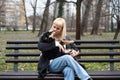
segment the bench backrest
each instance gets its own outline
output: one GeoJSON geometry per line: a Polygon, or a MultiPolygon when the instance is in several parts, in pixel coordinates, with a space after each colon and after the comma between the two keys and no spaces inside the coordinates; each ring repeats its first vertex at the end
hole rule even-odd
{"type": "MultiPolygon", "coordinates": [[[[120,56],[120,41],[118,40],[75,40],[75,42],[76,46],[80,49],[80,53],[79,56],[80,56],[77,60],[80,62],[90,62],[88,63],[93,62],[91,63],[96,62],[109,62],[110,64],[110,69],[111,71],[114,70],[114,62],[120,62],[120,59],[117,57],[113,57],[116,56],[120,56]],[[102,57],[98,59],[98,58],[99,57],[95,58],[89,56],[108,56],[108,58],[104,57],[104,58],[102,57]]],[[[7,59],[6,60],[7,63],[14,63],[14,71],[18,71],[18,63],[38,63],[39,57],[41,53],[38,49],[37,47],[38,41],[25,40],[19,41],[7,41],[7,44],[6,49],[9,50],[15,50],[13,51],[8,52],[10,53],[6,53],[7,59]],[[29,57],[34,57],[32,58],[27,58],[29,57]],[[10,58],[7,57],[12,57],[10,58]]]]}

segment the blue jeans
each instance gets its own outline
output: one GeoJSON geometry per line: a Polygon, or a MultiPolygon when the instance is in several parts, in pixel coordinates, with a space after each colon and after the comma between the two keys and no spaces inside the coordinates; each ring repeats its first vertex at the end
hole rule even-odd
{"type": "Polygon", "coordinates": [[[80,64],[76,61],[75,60],[71,55],[63,55],[63,56],[56,58],[50,63],[49,70],[51,72],[62,72],[64,75],[64,80],[74,80],[75,74],[77,75],[80,80],[87,80],[89,77],[90,79],[90,77],[87,72],[83,69],[81,65],[78,65],[80,64]]]}

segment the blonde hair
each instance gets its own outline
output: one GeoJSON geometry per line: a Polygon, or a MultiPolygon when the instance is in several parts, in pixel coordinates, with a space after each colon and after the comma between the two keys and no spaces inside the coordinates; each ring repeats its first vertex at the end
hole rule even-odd
{"type": "Polygon", "coordinates": [[[53,22],[52,26],[49,31],[52,31],[53,27],[53,24],[55,24],[60,27],[62,28],[61,39],[62,40],[65,38],[66,34],[66,24],[65,19],[61,18],[56,18],[53,22]]]}

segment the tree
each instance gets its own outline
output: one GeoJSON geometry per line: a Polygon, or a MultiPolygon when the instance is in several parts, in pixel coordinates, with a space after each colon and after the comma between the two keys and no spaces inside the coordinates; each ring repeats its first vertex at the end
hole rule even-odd
{"type": "Polygon", "coordinates": [[[111,14],[114,19],[115,19],[117,24],[117,28],[113,39],[117,39],[117,37],[120,31],[120,0],[111,0],[112,10],[112,14],[111,14]]]}
{"type": "Polygon", "coordinates": [[[58,17],[62,17],[63,13],[63,8],[65,0],[57,0],[59,3],[59,8],[58,13],[58,17]]]}
{"type": "MultiPolygon", "coordinates": [[[[5,0],[4,2],[4,0],[0,0],[0,27],[1,28],[1,25],[4,25],[2,23],[4,22],[2,18],[2,14],[1,16],[3,9],[5,0]]],[[[1,30],[1,29],[0,29],[0,30],[1,30]]]]}
{"type": "Polygon", "coordinates": [[[56,1],[61,1],[62,2],[63,1],[67,3],[72,3],[76,4],[76,39],[80,39],[81,34],[80,33],[81,27],[81,23],[80,25],[81,21],[81,15],[80,17],[81,13],[81,4],[83,0],[77,0],[77,2],[71,1],[62,0],[58,0],[56,1]]]}
{"type": "Polygon", "coordinates": [[[33,9],[33,17],[34,15],[33,20],[33,28],[32,32],[34,33],[36,25],[36,10],[37,4],[37,0],[35,0],[33,4],[31,1],[31,5],[33,9]]]}
{"type": "Polygon", "coordinates": [[[50,0],[47,0],[45,9],[43,14],[43,18],[41,23],[40,28],[38,35],[39,37],[42,33],[43,32],[47,30],[48,21],[49,11],[50,0]]]}
{"type": "Polygon", "coordinates": [[[81,13],[81,8],[80,10],[81,6],[81,2],[84,0],[77,0],[76,7],[76,39],[81,39],[80,35],[81,37],[80,29],[81,31],[81,27],[80,24],[81,22],[81,15],[80,17],[81,13]]]}
{"type": "Polygon", "coordinates": [[[98,34],[99,24],[101,12],[102,8],[102,4],[104,0],[99,0],[96,8],[95,17],[93,24],[93,26],[91,34],[93,35],[93,34],[97,35],[98,34]]]}
{"type": "Polygon", "coordinates": [[[57,1],[55,1],[54,8],[53,13],[54,11],[53,16],[53,21],[56,17],[57,7],[57,1]]]}
{"type": "Polygon", "coordinates": [[[24,13],[26,24],[26,28],[28,31],[28,24],[26,12],[25,5],[25,0],[22,0],[24,10],[25,14],[24,13]]]}
{"type": "Polygon", "coordinates": [[[86,3],[85,8],[86,8],[82,19],[81,30],[81,35],[83,35],[83,32],[86,31],[87,31],[87,26],[89,14],[90,8],[92,1],[93,0],[86,0],[86,3]]]}

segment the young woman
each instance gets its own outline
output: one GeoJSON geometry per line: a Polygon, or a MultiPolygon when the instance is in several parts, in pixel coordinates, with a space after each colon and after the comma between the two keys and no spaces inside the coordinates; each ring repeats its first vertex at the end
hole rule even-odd
{"type": "Polygon", "coordinates": [[[44,78],[44,75],[45,77],[47,71],[57,73],[62,72],[64,75],[64,80],[75,80],[74,78],[76,74],[80,80],[92,80],[92,79],[84,69],[84,68],[73,58],[79,54],[79,51],[75,46],[74,42],[69,39],[66,34],[66,23],[64,19],[62,18],[58,18],[54,20],[52,26],[48,32],[43,33],[40,38],[38,44],[38,49],[42,52],[42,56],[41,54],[40,59],[38,64],[38,68],[39,78],[44,78]]]}

